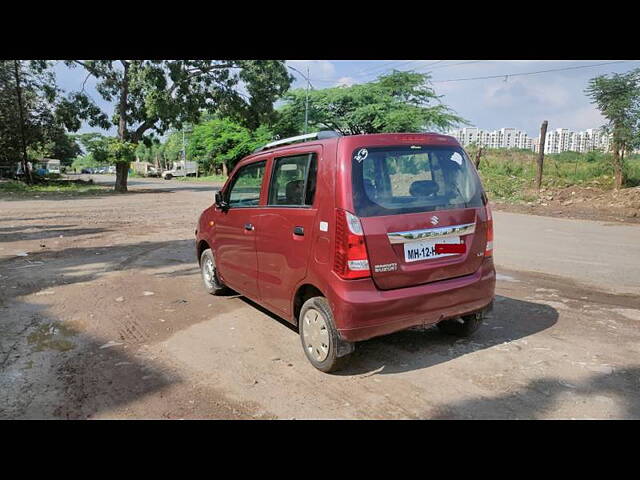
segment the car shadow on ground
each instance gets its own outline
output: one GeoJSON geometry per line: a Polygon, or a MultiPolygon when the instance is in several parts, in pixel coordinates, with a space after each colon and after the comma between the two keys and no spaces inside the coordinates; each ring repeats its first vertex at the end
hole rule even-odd
{"type": "Polygon", "coordinates": [[[360,375],[374,371],[379,375],[392,374],[427,368],[475,352],[496,346],[506,342],[522,339],[552,327],[557,321],[559,316],[556,309],[547,305],[496,295],[494,310],[488,315],[480,329],[469,338],[460,338],[443,333],[437,327],[415,328],[357,343],[355,351],[348,360],[344,368],[335,374],[339,375],[360,375]]]}
{"type": "MultiPolygon", "coordinates": [[[[597,402],[610,410],[613,402],[622,409],[609,414],[615,419],[640,419],[640,387],[638,383],[640,376],[640,365],[611,373],[595,373],[584,380],[575,384],[571,384],[558,378],[548,377],[534,379],[525,386],[515,391],[499,395],[471,399],[439,407],[440,413],[431,419],[531,419],[544,418],[546,414],[554,412],[562,396],[571,396],[573,405],[588,396],[591,403],[597,402]]],[[[575,416],[567,414],[561,416],[567,418],[575,416]]],[[[594,418],[605,418],[603,413],[594,418]]],[[[556,412],[553,417],[559,416],[556,412]]]]}
{"type": "MultiPolygon", "coordinates": [[[[399,373],[427,368],[481,350],[528,337],[551,327],[557,322],[559,314],[556,309],[548,305],[497,295],[494,309],[477,332],[469,338],[461,339],[441,332],[437,327],[415,328],[357,343],[355,350],[346,361],[344,367],[333,374],[343,376],[355,376],[373,372],[381,375],[399,373]]],[[[294,333],[298,334],[297,327],[253,301],[232,291],[228,295],[237,295],[243,302],[268,316],[294,333]]]]}

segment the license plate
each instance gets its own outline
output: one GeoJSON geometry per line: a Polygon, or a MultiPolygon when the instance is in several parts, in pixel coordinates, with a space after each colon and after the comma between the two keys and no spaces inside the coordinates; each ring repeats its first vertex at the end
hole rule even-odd
{"type": "Polygon", "coordinates": [[[438,258],[455,255],[455,253],[436,253],[436,244],[458,244],[462,243],[460,237],[446,237],[437,239],[406,243],[404,245],[405,262],[412,262],[429,259],[438,258]]]}

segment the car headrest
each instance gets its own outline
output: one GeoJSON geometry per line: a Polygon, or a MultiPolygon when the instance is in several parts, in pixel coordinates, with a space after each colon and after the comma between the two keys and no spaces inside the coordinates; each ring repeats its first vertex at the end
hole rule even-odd
{"type": "Polygon", "coordinates": [[[285,192],[287,204],[292,205],[302,204],[302,197],[304,184],[304,180],[295,180],[287,183],[285,188],[285,192]]]}
{"type": "Polygon", "coordinates": [[[438,191],[439,187],[438,183],[432,180],[423,180],[421,181],[416,181],[411,184],[409,193],[413,196],[426,196],[434,194],[438,191]]]}

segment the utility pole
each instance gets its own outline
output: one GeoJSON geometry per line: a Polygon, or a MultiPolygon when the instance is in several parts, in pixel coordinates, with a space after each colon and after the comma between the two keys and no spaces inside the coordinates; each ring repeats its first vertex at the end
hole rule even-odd
{"type": "Polygon", "coordinates": [[[309,90],[314,87],[310,84],[309,73],[309,66],[307,66],[307,74],[306,76],[301,72],[295,68],[287,65],[288,68],[296,72],[302,76],[307,82],[306,90],[305,107],[305,112],[304,133],[306,134],[308,130],[308,121],[309,99],[309,90]]]}
{"type": "Polygon", "coordinates": [[[545,145],[547,128],[548,124],[547,120],[544,120],[541,126],[541,129],[539,145],[539,149],[537,163],[537,169],[536,186],[539,191],[541,188],[542,177],[545,145]]]}
{"type": "Polygon", "coordinates": [[[307,79],[306,77],[307,83],[306,93],[305,112],[305,119],[304,134],[307,134],[308,128],[308,109],[309,89],[310,85],[309,76],[309,66],[307,66],[307,79]]]}

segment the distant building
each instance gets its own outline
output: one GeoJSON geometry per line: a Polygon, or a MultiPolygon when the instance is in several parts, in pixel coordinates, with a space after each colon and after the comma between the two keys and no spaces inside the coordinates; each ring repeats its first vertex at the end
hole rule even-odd
{"type": "MultiPolygon", "coordinates": [[[[512,128],[502,128],[498,130],[489,131],[473,127],[467,127],[451,130],[449,134],[457,139],[464,147],[473,144],[488,148],[527,149],[538,152],[539,138],[529,138],[526,132],[512,128]]],[[[560,153],[566,151],[573,151],[583,153],[595,150],[607,152],[610,148],[611,136],[604,133],[603,129],[589,129],[577,132],[562,128],[559,128],[551,131],[547,131],[545,139],[545,154],[560,153]]]]}
{"type": "Polygon", "coordinates": [[[488,131],[474,127],[467,127],[456,129],[449,132],[450,135],[456,138],[464,147],[473,144],[489,148],[507,148],[532,149],[532,139],[528,136],[526,132],[513,128],[501,128],[500,130],[488,131]]]}
{"type": "MultiPolygon", "coordinates": [[[[559,153],[566,151],[571,151],[583,153],[595,150],[609,151],[610,147],[610,135],[608,135],[601,129],[588,129],[584,131],[576,132],[561,128],[546,132],[544,154],[559,153]]],[[[533,143],[533,151],[539,152],[539,136],[533,143]]]]}

